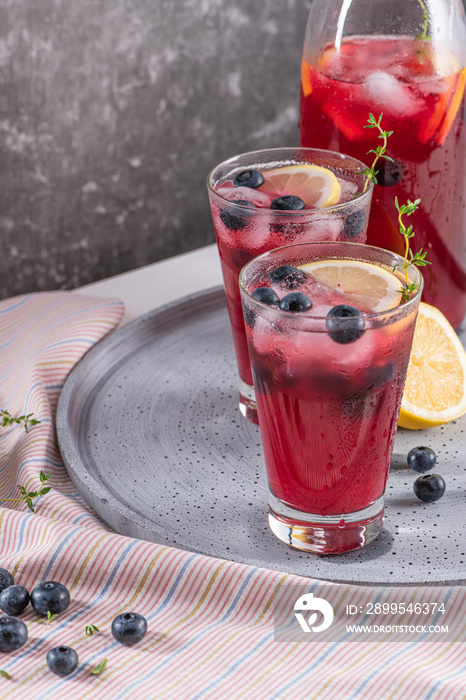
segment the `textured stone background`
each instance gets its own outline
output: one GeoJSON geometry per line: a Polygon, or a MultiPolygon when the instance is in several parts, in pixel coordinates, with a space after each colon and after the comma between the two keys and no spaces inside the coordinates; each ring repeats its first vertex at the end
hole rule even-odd
{"type": "Polygon", "coordinates": [[[310,0],[0,0],[0,297],[36,290],[74,288],[214,241],[205,183],[207,171],[219,161],[244,150],[297,143],[299,74],[301,51],[310,0]]]}

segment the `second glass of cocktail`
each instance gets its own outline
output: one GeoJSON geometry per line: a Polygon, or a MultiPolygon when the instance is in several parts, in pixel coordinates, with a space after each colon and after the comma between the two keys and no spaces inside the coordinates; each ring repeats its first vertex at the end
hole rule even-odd
{"type": "Polygon", "coordinates": [[[315,242],[284,247],[259,256],[245,266],[240,276],[241,294],[270,494],[269,524],[278,538],[298,549],[321,553],[340,553],[361,547],[377,537],[383,524],[384,495],[423,280],[416,267],[408,267],[405,274],[403,257],[371,246],[341,242],[315,242]],[[400,291],[406,282],[417,287],[403,297],[400,291]],[[294,280],[291,292],[286,279],[294,280]]]}
{"type": "Polygon", "coordinates": [[[253,152],[240,155],[223,162],[211,171],[207,182],[212,215],[219,252],[240,380],[240,411],[252,422],[257,423],[257,411],[242,313],[238,279],[241,268],[250,260],[259,254],[284,245],[319,240],[342,240],[363,243],[365,239],[373,185],[365,176],[366,167],[360,161],[335,152],[317,149],[295,148],[282,148],[253,152]]]}

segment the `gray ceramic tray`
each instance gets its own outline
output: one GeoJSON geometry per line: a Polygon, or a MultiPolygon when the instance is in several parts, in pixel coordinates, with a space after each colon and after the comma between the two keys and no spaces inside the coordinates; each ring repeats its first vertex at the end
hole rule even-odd
{"type": "Polygon", "coordinates": [[[59,444],[69,473],[80,494],[99,516],[119,533],[221,558],[327,580],[378,584],[466,582],[466,506],[466,463],[464,457],[466,421],[462,420],[430,431],[398,431],[386,501],[386,524],[379,538],[365,549],[344,555],[328,557],[309,555],[292,549],[276,540],[268,528],[266,479],[258,429],[240,417],[237,406],[236,369],[223,291],[218,288],[156,310],[117,330],[89,352],[70,374],[60,397],[57,419],[59,444]],[[447,493],[436,504],[424,504],[416,499],[411,488],[416,476],[403,461],[409,449],[422,443],[434,447],[438,456],[437,470],[447,481],[447,493]]]}

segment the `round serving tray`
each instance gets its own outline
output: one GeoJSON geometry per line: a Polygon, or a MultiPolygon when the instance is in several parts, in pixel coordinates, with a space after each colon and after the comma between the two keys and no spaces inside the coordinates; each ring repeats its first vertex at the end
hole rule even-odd
{"type": "Polygon", "coordinates": [[[237,373],[223,290],[216,288],[155,310],[112,333],[89,352],[71,372],[62,391],[57,412],[58,439],[63,458],[73,483],[91,508],[118,533],[234,561],[320,579],[367,584],[417,584],[466,583],[466,506],[465,419],[427,431],[398,431],[386,496],[386,522],[380,538],[362,550],[337,556],[316,556],[297,551],[279,542],[269,530],[267,516],[268,493],[259,430],[240,416],[237,404],[237,373]],[[425,444],[435,448],[438,458],[436,471],[444,476],[448,488],[443,498],[433,505],[419,502],[411,488],[417,475],[406,467],[405,456],[411,447],[425,444]]]}

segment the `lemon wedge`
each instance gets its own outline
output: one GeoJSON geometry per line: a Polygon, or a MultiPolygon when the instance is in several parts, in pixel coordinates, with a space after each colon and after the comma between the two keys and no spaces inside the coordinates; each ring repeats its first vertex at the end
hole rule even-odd
{"type": "Polygon", "coordinates": [[[320,282],[350,297],[357,303],[375,312],[380,312],[398,306],[401,300],[401,281],[387,269],[366,262],[354,260],[319,260],[300,266],[303,272],[312,275],[320,282]]]}
{"type": "Polygon", "coordinates": [[[262,171],[266,182],[261,186],[261,190],[275,197],[286,195],[295,195],[300,197],[308,207],[315,207],[320,208],[334,205],[338,203],[341,191],[341,186],[335,174],[329,169],[311,164],[298,164],[262,171]]]}
{"type": "Polygon", "coordinates": [[[418,315],[400,412],[399,427],[411,429],[420,429],[438,426],[455,419],[466,413],[466,353],[456,333],[446,318],[437,308],[421,302],[418,315]]]}

